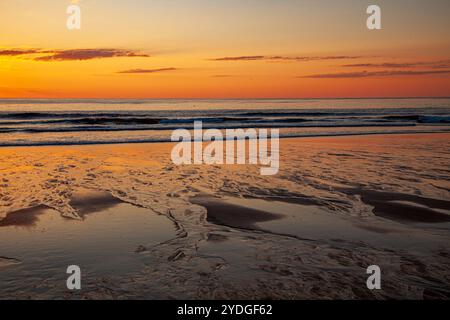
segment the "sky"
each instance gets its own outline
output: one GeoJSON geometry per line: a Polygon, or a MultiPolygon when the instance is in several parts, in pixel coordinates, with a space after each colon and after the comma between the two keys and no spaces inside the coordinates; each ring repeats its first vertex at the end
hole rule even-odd
{"type": "Polygon", "coordinates": [[[127,0],[0,0],[0,98],[283,98],[434,97],[450,96],[450,1],[446,0],[370,0],[127,0]],[[369,30],[366,26],[367,6],[375,3],[381,7],[382,30],[369,30]],[[72,3],[77,3],[81,11],[81,30],[70,30],[66,27],[67,7],[72,3]]]}

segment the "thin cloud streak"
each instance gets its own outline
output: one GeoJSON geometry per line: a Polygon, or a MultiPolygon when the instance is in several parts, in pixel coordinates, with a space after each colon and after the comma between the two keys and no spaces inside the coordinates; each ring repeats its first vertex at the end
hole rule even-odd
{"type": "Polygon", "coordinates": [[[275,56],[255,55],[250,56],[231,56],[208,59],[210,61],[256,61],[279,62],[285,61],[290,62],[306,62],[311,61],[332,60],[339,60],[354,59],[363,58],[360,56],[347,56],[343,55],[339,56],[275,56]]]}
{"type": "Polygon", "coordinates": [[[223,57],[219,58],[207,59],[210,61],[251,61],[264,60],[267,58],[264,56],[236,56],[234,57],[223,57]]]}
{"type": "Polygon", "coordinates": [[[218,74],[220,75],[213,75],[210,77],[217,78],[227,78],[232,77],[232,75],[228,75],[224,74],[222,75],[218,74]]]}
{"type": "Polygon", "coordinates": [[[348,64],[341,66],[343,67],[358,68],[356,67],[365,68],[409,68],[426,67],[436,69],[443,69],[450,68],[450,60],[439,60],[441,61],[421,62],[414,62],[392,63],[368,63],[352,64],[348,64]]]}
{"type": "Polygon", "coordinates": [[[154,73],[170,71],[175,71],[179,69],[171,67],[169,68],[150,69],[134,69],[119,71],[116,73],[123,74],[143,74],[154,73]]]}
{"type": "Polygon", "coordinates": [[[350,78],[359,78],[378,77],[401,76],[429,75],[438,74],[449,74],[450,70],[404,70],[388,71],[380,71],[370,72],[366,71],[358,72],[343,73],[323,74],[317,74],[313,75],[301,76],[298,78],[323,79],[327,79],[350,78]]]}

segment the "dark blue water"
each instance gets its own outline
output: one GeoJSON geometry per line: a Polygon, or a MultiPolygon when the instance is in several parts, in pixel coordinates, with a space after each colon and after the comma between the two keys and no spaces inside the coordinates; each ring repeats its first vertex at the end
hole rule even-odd
{"type": "Polygon", "coordinates": [[[413,132],[430,132],[450,130],[450,99],[342,99],[336,100],[324,99],[322,100],[0,100],[0,145],[22,145],[67,144],[168,141],[170,137],[170,131],[181,128],[192,129],[194,121],[202,121],[204,128],[281,128],[284,135],[295,136],[378,133],[413,132]]]}

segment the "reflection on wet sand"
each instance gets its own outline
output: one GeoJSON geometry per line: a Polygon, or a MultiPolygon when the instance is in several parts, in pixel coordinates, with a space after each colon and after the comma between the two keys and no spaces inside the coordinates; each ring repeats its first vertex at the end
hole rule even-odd
{"type": "Polygon", "coordinates": [[[351,190],[350,193],[361,195],[362,201],[374,207],[373,213],[381,217],[397,221],[415,223],[413,222],[432,223],[450,222],[450,201],[422,197],[408,194],[381,192],[366,190],[351,190]]]}
{"type": "Polygon", "coordinates": [[[46,213],[49,208],[45,206],[41,205],[41,206],[32,207],[8,213],[4,219],[0,221],[0,227],[7,227],[11,226],[22,227],[31,227],[35,226],[39,219],[39,216],[46,213]]]}
{"type": "MultiPolygon", "coordinates": [[[[0,274],[0,299],[26,289],[29,283],[22,280],[26,278],[44,281],[47,290],[56,296],[63,294],[66,289],[64,280],[66,267],[72,264],[80,266],[85,276],[89,275],[91,281],[97,278],[110,276],[119,277],[142,269],[147,261],[137,253],[139,248],[150,248],[160,243],[176,237],[174,225],[167,217],[156,214],[147,209],[140,208],[123,202],[105,192],[89,190],[78,190],[74,193],[71,203],[78,212],[82,220],[63,217],[57,212],[45,206],[39,206],[10,213],[1,222],[0,232],[1,254],[5,256],[0,259],[2,270],[0,274]]],[[[88,280],[85,285],[89,287],[88,280]]]]}
{"type": "MultiPolygon", "coordinates": [[[[74,194],[71,199],[70,204],[77,212],[80,218],[85,218],[86,215],[104,211],[112,208],[122,203],[124,203],[107,192],[82,190],[74,194]]],[[[0,222],[0,227],[16,226],[17,227],[34,227],[39,220],[39,216],[48,213],[46,212],[52,209],[44,205],[40,205],[33,207],[19,210],[8,213],[0,222]]]]}
{"type": "Polygon", "coordinates": [[[207,220],[213,223],[216,223],[231,227],[255,230],[260,230],[256,223],[280,219],[284,216],[272,213],[224,202],[219,199],[209,196],[204,196],[191,197],[190,201],[194,204],[201,205],[207,209],[207,220]]]}
{"type": "Polygon", "coordinates": [[[79,191],[72,195],[71,199],[69,203],[76,211],[78,215],[82,218],[90,214],[101,212],[112,208],[124,202],[105,192],[89,190],[82,190],[84,191],[79,191]]]}
{"type": "MultiPolygon", "coordinates": [[[[356,221],[334,214],[322,206],[299,204],[295,201],[276,201],[271,197],[264,199],[227,197],[219,198],[204,194],[199,196],[191,198],[190,201],[205,208],[207,215],[207,221],[214,224],[235,228],[266,232],[274,235],[289,236],[302,240],[351,241],[363,242],[371,245],[387,247],[409,248],[413,247],[417,250],[428,250],[439,245],[440,239],[430,234],[423,234],[400,224],[392,224],[387,220],[363,219],[356,221]]],[[[446,226],[439,224],[440,229],[446,226]]]]}
{"type": "Polygon", "coordinates": [[[211,299],[221,298],[264,299],[313,299],[322,298],[351,299],[450,298],[449,244],[450,160],[450,134],[428,134],[290,139],[281,139],[281,166],[278,176],[260,176],[258,166],[175,166],[170,160],[171,144],[152,144],[54,147],[0,148],[0,216],[2,225],[0,229],[0,298],[128,298],[211,299]],[[65,266],[78,263],[83,271],[83,292],[73,294],[65,289],[65,266]],[[366,267],[378,264],[383,272],[382,291],[369,291],[366,287],[366,267]]]}

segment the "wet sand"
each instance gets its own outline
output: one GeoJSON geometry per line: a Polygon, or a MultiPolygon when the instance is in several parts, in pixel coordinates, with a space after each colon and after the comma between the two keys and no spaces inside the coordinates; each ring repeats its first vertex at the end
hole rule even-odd
{"type": "Polygon", "coordinates": [[[281,170],[277,176],[260,176],[258,166],[243,165],[225,166],[174,166],[170,160],[171,144],[142,144],[89,146],[0,148],[0,263],[0,298],[99,299],[163,299],[214,299],[218,298],[273,299],[303,299],[326,298],[351,299],[448,299],[450,295],[449,249],[450,241],[450,134],[417,134],[344,137],[281,139],[281,170]],[[79,264],[83,271],[83,291],[75,293],[65,289],[65,268],[70,264],[79,264]],[[371,291],[366,288],[366,267],[378,264],[383,270],[383,290],[371,291]]]}
{"type": "MultiPolygon", "coordinates": [[[[381,221],[360,219],[359,221],[336,215],[319,206],[264,199],[224,197],[220,199],[213,196],[202,195],[189,199],[193,203],[206,208],[208,222],[234,228],[256,231],[289,237],[293,237],[305,241],[314,241],[318,240],[333,241],[363,241],[367,244],[375,246],[394,247],[401,249],[408,249],[414,246],[416,250],[427,251],[440,245],[441,238],[430,235],[425,235],[418,231],[399,224],[391,224],[381,221]]],[[[448,221],[428,218],[429,212],[424,209],[408,211],[405,215],[419,217],[421,221],[438,223],[448,221]]],[[[450,224],[440,224],[433,225],[450,230],[450,224]]],[[[437,213],[442,216],[449,217],[447,214],[437,213]]],[[[393,220],[397,221],[398,216],[395,216],[393,220]]],[[[392,209],[388,203],[387,208],[392,209]]],[[[402,208],[407,211],[407,206],[402,208]]]]}
{"type": "Polygon", "coordinates": [[[402,222],[416,222],[431,223],[450,222],[450,201],[422,197],[414,195],[395,193],[382,192],[362,190],[351,190],[349,194],[356,194],[360,195],[363,202],[374,207],[373,212],[375,215],[389,219],[402,222]]]}
{"type": "Polygon", "coordinates": [[[119,200],[107,193],[84,189],[75,193],[70,203],[78,210],[80,219],[64,217],[50,207],[38,206],[9,213],[0,225],[0,241],[2,245],[2,253],[9,258],[3,257],[0,261],[0,298],[11,296],[26,294],[34,298],[63,298],[69,295],[73,298],[83,297],[67,290],[64,283],[65,271],[69,265],[80,265],[83,276],[89,279],[83,283],[83,289],[89,291],[98,291],[104,279],[116,279],[140,271],[148,263],[136,253],[144,252],[152,247],[176,237],[176,226],[167,217],[156,214],[147,209],[136,207],[119,200]],[[44,290],[45,295],[41,295],[44,290]]]}
{"type": "Polygon", "coordinates": [[[260,210],[234,204],[229,204],[211,196],[204,195],[196,197],[190,199],[191,203],[200,205],[207,210],[207,221],[214,223],[236,228],[255,230],[261,230],[256,224],[262,222],[284,218],[282,215],[272,213],[260,210]]]}

